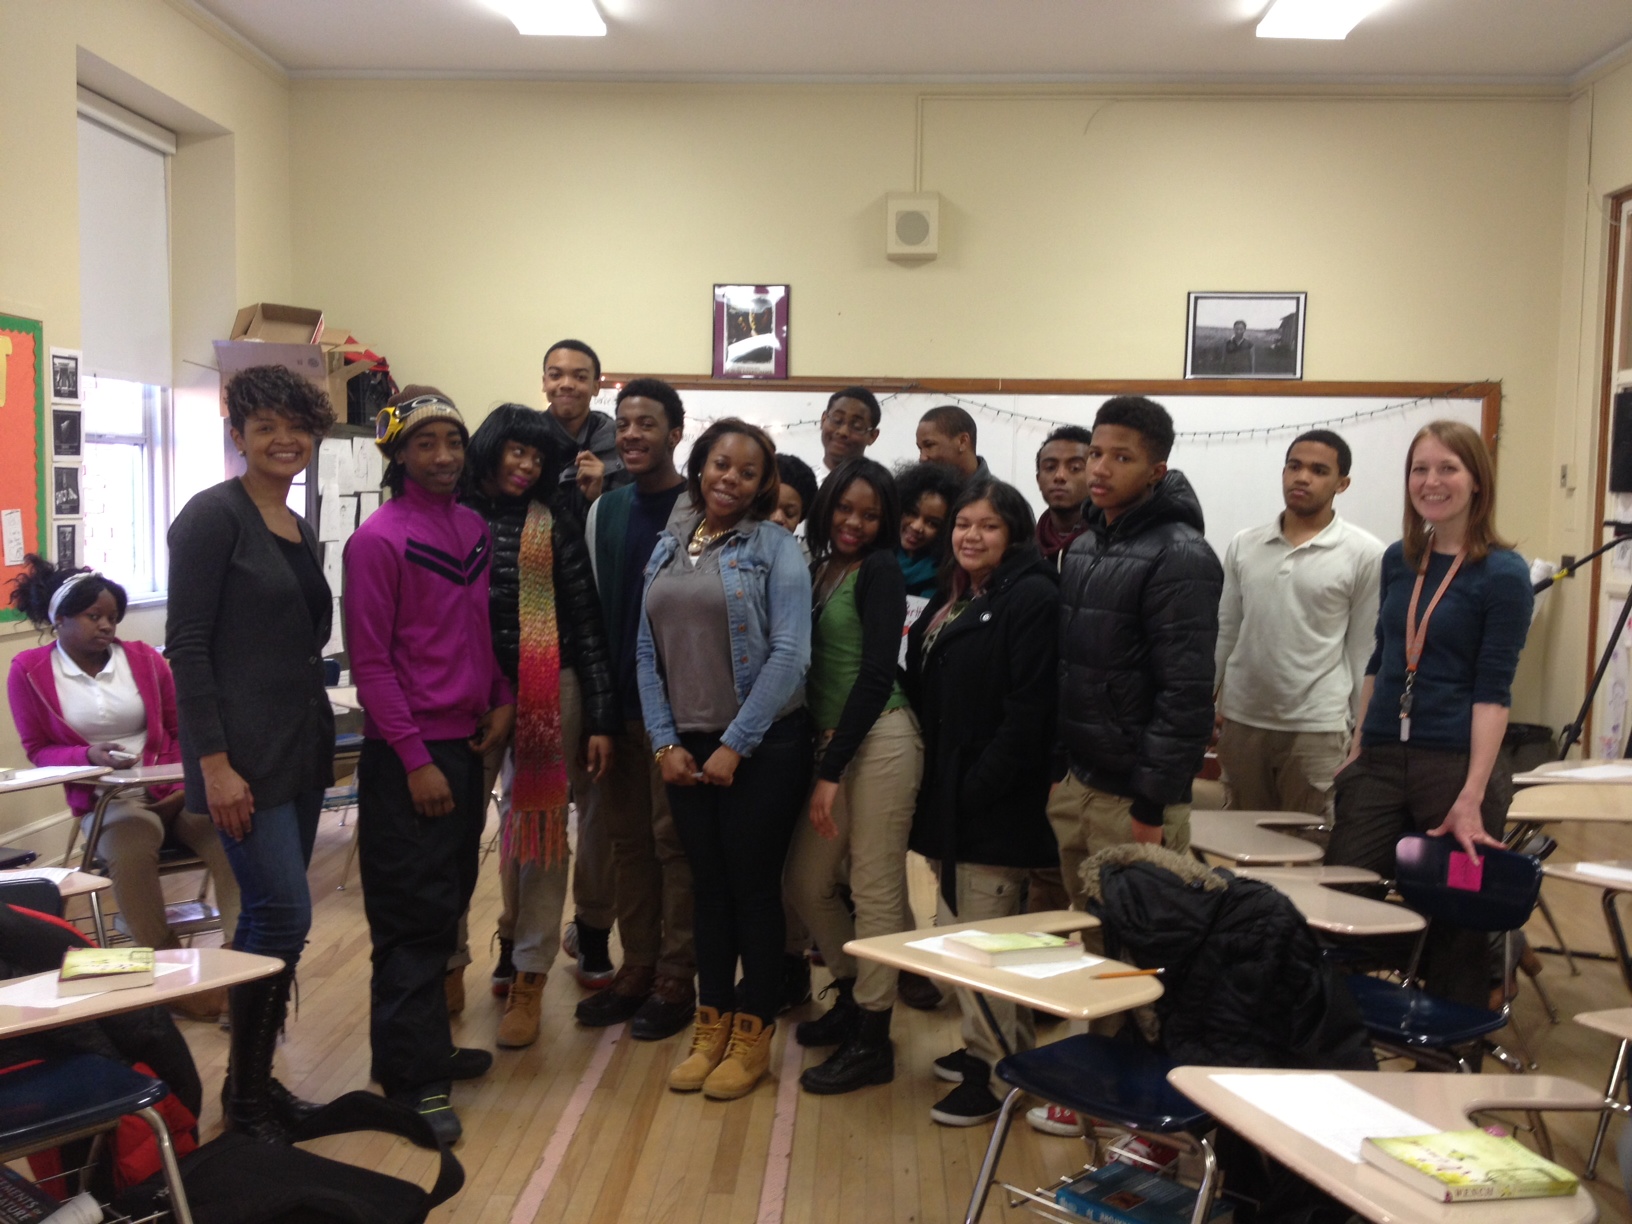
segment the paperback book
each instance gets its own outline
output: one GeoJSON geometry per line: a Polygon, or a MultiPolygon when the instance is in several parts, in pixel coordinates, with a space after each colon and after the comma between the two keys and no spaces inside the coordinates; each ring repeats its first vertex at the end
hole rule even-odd
{"type": "Polygon", "coordinates": [[[66,997],[153,985],[155,978],[155,954],[152,948],[124,947],[115,949],[93,948],[71,948],[65,953],[57,984],[57,996],[66,997]]]}
{"type": "Polygon", "coordinates": [[[1046,963],[1072,960],[1084,955],[1081,941],[1041,932],[1028,932],[997,934],[970,931],[945,936],[941,946],[946,954],[979,964],[996,967],[1046,963]]]}
{"type": "Polygon", "coordinates": [[[1360,1154],[1371,1164],[1441,1202],[1568,1196],[1576,1191],[1579,1182],[1575,1175],[1529,1150],[1512,1137],[1496,1135],[1484,1130],[1474,1129],[1414,1137],[1365,1139],[1360,1154]]]}
{"type": "MultiPolygon", "coordinates": [[[[1054,1192],[1056,1203],[1069,1212],[1100,1224],[1188,1224],[1196,1205],[1197,1191],[1171,1179],[1122,1162],[1112,1162],[1082,1175],[1054,1192]]],[[[1214,1204],[1208,1218],[1211,1224],[1229,1224],[1233,1219],[1233,1206],[1220,1198],[1214,1204]]]]}

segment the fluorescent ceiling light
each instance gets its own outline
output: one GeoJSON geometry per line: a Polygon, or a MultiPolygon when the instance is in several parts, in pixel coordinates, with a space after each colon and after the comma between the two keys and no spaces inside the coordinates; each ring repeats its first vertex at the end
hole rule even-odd
{"type": "Polygon", "coordinates": [[[593,0],[486,0],[487,5],[508,18],[522,35],[598,37],[607,35],[607,28],[593,0]]]}
{"type": "Polygon", "coordinates": [[[1264,38],[1342,40],[1362,20],[1378,8],[1382,0],[1276,0],[1257,26],[1257,37],[1264,38]]]}

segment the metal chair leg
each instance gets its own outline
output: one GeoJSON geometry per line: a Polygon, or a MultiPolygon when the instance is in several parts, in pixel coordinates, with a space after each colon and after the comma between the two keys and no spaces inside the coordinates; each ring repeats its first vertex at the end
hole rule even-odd
{"type": "Polygon", "coordinates": [[[1537,906],[1551,930],[1556,941],[1559,952],[1565,957],[1571,976],[1579,976],[1580,971],[1553,915],[1545,896],[1538,896],[1537,906]]]}
{"type": "Polygon", "coordinates": [[[1526,1111],[1526,1116],[1535,1139],[1539,1153],[1544,1159],[1551,1160],[1555,1157],[1550,1135],[1543,1117],[1538,1111],[1526,1111]]]}
{"type": "Polygon", "coordinates": [[[993,1133],[982,1162],[966,1213],[965,1224],[977,1224],[982,1213],[995,1177],[996,1168],[1006,1142],[1016,1108],[1024,1095],[1020,1088],[1011,1088],[1005,1098],[994,1127],[993,1133]]]}
{"type": "MultiPolygon", "coordinates": [[[[342,871],[342,877],[340,882],[337,886],[337,891],[344,891],[347,886],[346,882],[353,863],[356,857],[358,849],[358,834],[355,828],[353,834],[342,871]]],[[[360,809],[357,822],[360,826],[360,809]]]]}
{"type": "Polygon", "coordinates": [[[141,1116],[153,1131],[159,1150],[171,1201],[171,1215],[176,1224],[193,1224],[189,1205],[186,1197],[182,1178],[168,1129],[161,1116],[150,1106],[139,1111],[141,1116]]]}
{"type": "Polygon", "coordinates": [[[1205,1224],[1210,1216],[1217,1190],[1218,1170],[1216,1156],[1209,1140],[1204,1135],[1197,1141],[1203,1160],[1203,1176],[1197,1191],[1196,1202],[1192,1212],[1191,1224],[1205,1224]]]}
{"type": "MultiPolygon", "coordinates": [[[[1614,1100],[1620,1092],[1626,1071],[1629,1051],[1632,1042],[1621,1040],[1604,1093],[1606,1099],[1614,1100]]],[[[1606,1139],[1611,1113],[1607,1110],[1600,1116],[1584,1175],[1590,1180],[1596,1179],[1596,1168],[1606,1139]]]]}

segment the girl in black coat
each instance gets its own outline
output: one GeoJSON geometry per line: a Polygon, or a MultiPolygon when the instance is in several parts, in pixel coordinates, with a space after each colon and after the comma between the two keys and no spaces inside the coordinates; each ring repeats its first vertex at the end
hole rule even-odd
{"type": "MultiPolygon", "coordinates": [[[[1059,595],[1055,573],[1036,549],[1034,520],[1024,497],[1010,485],[989,479],[969,485],[952,508],[951,558],[938,591],[912,628],[908,638],[907,691],[920,719],[925,749],[925,767],[909,845],[937,864],[940,882],[937,924],[970,923],[1021,912],[1029,870],[1059,865],[1057,846],[1046,817],[1055,703],[1059,595]]],[[[988,1078],[1000,1052],[979,1017],[972,995],[960,989],[966,1055],[962,1084],[931,1111],[932,1119],[947,1125],[976,1125],[996,1115],[1000,1105],[988,1078]]],[[[1028,1049],[1034,1044],[1028,1010],[993,1001],[992,1010],[1012,1051],[1028,1049]]]]}

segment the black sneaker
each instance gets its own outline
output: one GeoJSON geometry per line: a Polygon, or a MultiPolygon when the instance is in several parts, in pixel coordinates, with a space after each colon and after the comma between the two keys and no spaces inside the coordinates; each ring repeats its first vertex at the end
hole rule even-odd
{"type": "Polygon", "coordinates": [[[459,1140],[462,1134],[462,1125],[452,1106],[446,1086],[433,1084],[392,1094],[390,1099],[411,1109],[422,1116],[429,1124],[439,1143],[446,1147],[451,1146],[459,1140]]]}
{"type": "Polygon", "coordinates": [[[962,1048],[933,1060],[932,1069],[936,1078],[949,1083],[963,1083],[965,1076],[966,1065],[971,1059],[966,1049],[962,1048]]]}
{"type": "Polygon", "coordinates": [[[969,1128],[993,1120],[1001,1110],[1001,1102],[988,1089],[985,1076],[967,1078],[930,1110],[932,1120],[943,1125],[969,1128]]]}
{"type": "Polygon", "coordinates": [[[498,937],[499,955],[491,974],[491,987],[493,995],[500,998],[507,997],[516,973],[512,957],[513,953],[514,940],[498,937]]]}
{"type": "Polygon", "coordinates": [[[464,1080],[480,1078],[490,1070],[494,1060],[493,1054],[485,1050],[473,1048],[455,1048],[448,1060],[448,1076],[455,1080],[464,1080]]]}
{"type": "Polygon", "coordinates": [[[580,1000],[575,1009],[575,1017],[578,1023],[588,1027],[607,1027],[630,1020],[640,1009],[651,992],[655,971],[650,967],[629,966],[625,964],[616,973],[610,986],[580,1000]]]}
{"type": "Polygon", "coordinates": [[[588,989],[599,990],[609,985],[616,974],[609,955],[610,930],[591,926],[578,917],[573,924],[576,961],[574,974],[580,985],[588,989]]]}

